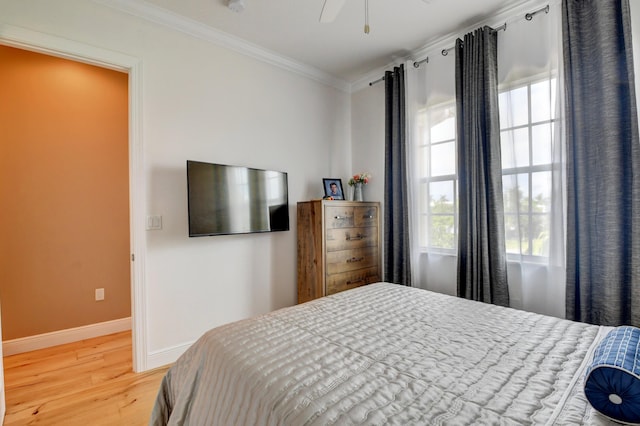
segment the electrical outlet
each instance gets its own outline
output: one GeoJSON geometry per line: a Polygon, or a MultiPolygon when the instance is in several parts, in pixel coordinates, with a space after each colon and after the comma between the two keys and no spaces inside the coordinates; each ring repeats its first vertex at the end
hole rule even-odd
{"type": "Polygon", "coordinates": [[[104,300],[105,297],[104,288],[97,288],[99,289],[95,289],[95,299],[96,301],[100,301],[104,300]]]}

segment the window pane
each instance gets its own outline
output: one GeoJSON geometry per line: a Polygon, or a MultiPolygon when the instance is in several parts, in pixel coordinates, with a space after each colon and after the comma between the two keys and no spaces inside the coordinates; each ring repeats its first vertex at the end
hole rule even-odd
{"type": "Polygon", "coordinates": [[[528,254],[528,230],[529,220],[527,215],[505,214],[505,240],[506,252],[514,254],[528,254]]]}
{"type": "Polygon", "coordinates": [[[532,215],[532,255],[539,256],[548,256],[549,254],[550,217],[547,213],[543,215],[532,215]]]}
{"type": "MultiPolygon", "coordinates": [[[[440,120],[435,124],[431,128],[430,137],[431,143],[455,139],[455,117],[448,117],[440,120]]],[[[447,109],[445,112],[449,110],[447,109]]]]}
{"type": "Polygon", "coordinates": [[[528,211],[529,199],[529,195],[528,174],[523,174],[503,175],[503,201],[505,213],[522,213],[528,211]]]}
{"type": "Polygon", "coordinates": [[[456,122],[455,115],[456,111],[455,102],[451,102],[445,106],[439,106],[421,111],[422,125],[424,149],[419,149],[415,151],[418,156],[420,179],[419,190],[420,216],[419,220],[420,246],[424,249],[432,248],[445,249],[454,249],[456,244],[455,223],[456,212],[455,207],[456,141],[456,122]]]}
{"type": "Polygon", "coordinates": [[[432,145],[430,162],[431,166],[431,176],[451,175],[455,174],[455,163],[456,159],[455,154],[455,142],[448,142],[435,145],[432,145]]]}
{"type": "Polygon", "coordinates": [[[502,181],[503,189],[503,201],[505,214],[517,213],[519,204],[518,202],[519,196],[516,188],[517,182],[516,175],[503,175],[502,181]]]}
{"type": "Polygon", "coordinates": [[[519,215],[520,235],[520,247],[522,255],[526,255],[530,254],[530,250],[529,243],[530,239],[529,228],[529,215],[519,215]]]}
{"type": "Polygon", "coordinates": [[[443,213],[447,213],[454,214],[454,188],[453,181],[444,181],[442,182],[433,182],[429,184],[430,198],[430,213],[434,214],[443,213]]]}
{"type": "Polygon", "coordinates": [[[551,123],[539,124],[541,125],[532,126],[532,165],[551,164],[551,123]]]}
{"type": "Polygon", "coordinates": [[[501,154],[502,168],[505,169],[516,167],[524,167],[529,165],[529,149],[528,132],[527,128],[521,128],[523,129],[511,130],[501,132],[501,154]]]}
{"type": "Polygon", "coordinates": [[[544,172],[540,172],[532,173],[532,212],[550,212],[551,198],[551,182],[552,176],[550,171],[546,171],[544,172]]]}
{"type": "Polygon", "coordinates": [[[509,215],[505,217],[505,241],[507,253],[525,255],[529,254],[529,216],[525,215],[509,215]]]}
{"type": "Polygon", "coordinates": [[[531,108],[532,122],[537,122],[551,119],[550,80],[545,80],[531,85],[531,108]]]}
{"type": "Polygon", "coordinates": [[[431,216],[430,239],[430,246],[439,248],[454,249],[455,247],[455,240],[456,238],[454,224],[454,217],[449,215],[438,215],[434,216],[431,216]]]}
{"type": "Polygon", "coordinates": [[[528,124],[528,103],[527,86],[521,88],[510,90],[499,94],[499,105],[500,125],[501,129],[528,124]]]}

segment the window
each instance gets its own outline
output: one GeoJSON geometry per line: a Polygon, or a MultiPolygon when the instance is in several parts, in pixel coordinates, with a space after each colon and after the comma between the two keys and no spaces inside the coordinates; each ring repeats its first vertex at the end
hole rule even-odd
{"type": "Polygon", "coordinates": [[[549,252],[550,211],[551,204],[552,146],[555,111],[554,112],[556,79],[543,80],[525,83],[502,91],[499,95],[501,134],[501,146],[506,250],[509,254],[547,257],[549,252]]]}
{"type": "Polygon", "coordinates": [[[455,252],[457,245],[457,186],[455,138],[456,134],[455,103],[448,103],[424,110],[420,115],[418,133],[423,138],[419,142],[418,152],[419,172],[420,180],[419,185],[420,221],[419,225],[420,233],[420,247],[432,250],[447,252],[455,252]]]}
{"type": "MultiPolygon", "coordinates": [[[[499,94],[499,106],[500,112],[504,209],[506,249],[508,255],[521,255],[534,260],[538,256],[548,257],[550,218],[552,158],[551,152],[554,128],[555,79],[528,81],[502,90],[499,94]]],[[[456,254],[457,245],[457,169],[455,142],[456,136],[455,103],[451,102],[422,110],[419,115],[418,132],[421,138],[418,148],[420,221],[419,226],[421,250],[456,254]]]]}

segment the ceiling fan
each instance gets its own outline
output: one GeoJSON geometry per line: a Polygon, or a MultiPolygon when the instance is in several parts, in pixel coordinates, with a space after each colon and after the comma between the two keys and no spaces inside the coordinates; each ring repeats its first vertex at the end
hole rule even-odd
{"type": "Polygon", "coordinates": [[[346,0],[325,0],[321,11],[320,20],[321,23],[329,23],[333,22],[342,8],[346,0]]]}
{"type": "MultiPolygon", "coordinates": [[[[346,0],[325,0],[323,6],[320,17],[320,23],[329,23],[333,22],[342,8],[346,0]]],[[[368,15],[368,0],[364,0],[365,4],[365,23],[364,30],[365,34],[369,34],[370,30],[369,28],[368,15]]]]}
{"type": "MultiPolygon", "coordinates": [[[[329,23],[333,22],[346,2],[346,0],[324,0],[324,1],[320,17],[320,23],[329,23]]],[[[364,30],[365,34],[368,34],[370,30],[369,25],[368,0],[364,0],[365,6],[365,23],[364,30]]],[[[426,3],[430,3],[435,0],[421,0],[426,3]]]]}

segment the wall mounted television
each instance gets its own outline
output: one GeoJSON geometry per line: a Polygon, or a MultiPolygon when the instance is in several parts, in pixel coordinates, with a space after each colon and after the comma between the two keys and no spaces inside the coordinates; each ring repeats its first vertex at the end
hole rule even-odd
{"type": "Polygon", "coordinates": [[[187,167],[189,237],[270,232],[289,230],[288,188],[287,173],[283,172],[257,169],[245,167],[202,162],[187,160],[187,167]]]}

